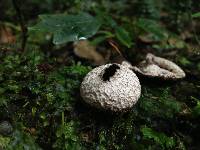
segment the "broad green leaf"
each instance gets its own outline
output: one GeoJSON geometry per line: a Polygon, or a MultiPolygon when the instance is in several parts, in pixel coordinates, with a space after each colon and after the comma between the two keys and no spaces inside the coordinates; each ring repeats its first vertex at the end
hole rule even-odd
{"type": "Polygon", "coordinates": [[[107,14],[108,15],[105,14],[104,18],[106,19],[104,20],[106,24],[113,28],[117,27],[118,26],[116,22],[112,17],[107,14]]]}
{"type": "Polygon", "coordinates": [[[97,32],[103,35],[98,36],[91,42],[93,45],[97,45],[109,38],[115,37],[114,33],[113,33],[109,31],[101,31],[97,32]]]}
{"type": "Polygon", "coordinates": [[[192,18],[195,18],[200,17],[200,12],[194,14],[193,13],[192,18]]]}
{"type": "Polygon", "coordinates": [[[106,12],[98,10],[96,10],[96,12],[98,20],[100,20],[101,23],[107,26],[114,28],[117,26],[118,26],[116,22],[111,16],[109,16],[111,15],[106,12]]]}
{"type": "Polygon", "coordinates": [[[192,64],[192,62],[185,57],[181,57],[180,56],[179,61],[183,66],[188,66],[192,64]]]}
{"type": "Polygon", "coordinates": [[[116,27],[115,30],[117,39],[124,45],[128,47],[129,49],[131,47],[133,43],[132,44],[131,36],[130,38],[129,34],[124,28],[120,27],[116,27]]]}
{"type": "Polygon", "coordinates": [[[56,44],[62,44],[71,41],[75,41],[80,39],[81,38],[88,38],[94,35],[98,30],[101,24],[100,25],[99,21],[90,15],[85,13],[80,13],[82,14],[74,15],[61,14],[53,15],[41,15],[38,17],[42,20],[39,23],[29,29],[34,30],[35,30],[52,33],[53,35],[53,43],[56,44]]]}
{"type": "Polygon", "coordinates": [[[142,18],[138,20],[136,24],[138,27],[147,32],[150,33],[155,34],[153,35],[157,36],[158,39],[163,40],[161,39],[166,39],[168,36],[165,30],[165,29],[162,28],[158,23],[153,20],[142,18]]]}
{"type": "Polygon", "coordinates": [[[100,36],[99,36],[94,39],[91,43],[93,45],[97,45],[101,43],[107,39],[108,37],[104,35],[100,36]]]}
{"type": "Polygon", "coordinates": [[[114,36],[118,39],[120,43],[129,48],[133,45],[132,41],[132,37],[131,39],[129,32],[124,29],[123,27],[119,26],[115,20],[107,13],[99,11],[97,11],[98,17],[100,21],[101,19],[101,23],[111,28],[115,31],[114,34],[114,36]]]}

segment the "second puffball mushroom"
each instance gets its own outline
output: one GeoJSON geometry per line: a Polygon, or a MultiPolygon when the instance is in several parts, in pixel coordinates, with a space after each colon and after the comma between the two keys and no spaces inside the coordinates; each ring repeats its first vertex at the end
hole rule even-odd
{"type": "Polygon", "coordinates": [[[148,77],[152,77],[159,78],[167,80],[175,80],[184,78],[186,76],[185,73],[179,66],[172,62],[164,58],[158,57],[150,53],[149,52],[146,56],[146,59],[139,64],[138,66],[134,66],[132,67],[133,71],[137,72],[143,75],[148,77]]]}
{"type": "Polygon", "coordinates": [[[95,68],[87,74],[83,81],[81,85],[80,92],[82,97],[84,101],[92,106],[102,109],[106,110],[117,111],[125,111],[132,107],[138,100],[140,96],[141,92],[141,86],[139,80],[134,72],[131,70],[126,66],[118,64],[107,64],[95,68]]]}

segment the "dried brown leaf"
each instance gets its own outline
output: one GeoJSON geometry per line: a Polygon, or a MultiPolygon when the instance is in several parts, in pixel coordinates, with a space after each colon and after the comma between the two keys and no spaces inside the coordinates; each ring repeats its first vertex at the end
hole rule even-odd
{"type": "Polygon", "coordinates": [[[0,44],[14,43],[16,40],[15,36],[13,35],[12,30],[8,27],[3,26],[1,27],[0,28],[0,44]]]}
{"type": "Polygon", "coordinates": [[[100,53],[96,51],[96,47],[90,44],[91,43],[87,40],[81,40],[79,41],[74,43],[74,53],[78,56],[82,58],[83,58],[93,61],[96,65],[100,65],[105,63],[105,59],[104,58],[100,53]]]}

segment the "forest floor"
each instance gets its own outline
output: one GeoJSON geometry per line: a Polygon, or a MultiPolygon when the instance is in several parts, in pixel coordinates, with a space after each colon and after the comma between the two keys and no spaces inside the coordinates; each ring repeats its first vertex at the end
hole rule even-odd
{"type": "MultiPolygon", "coordinates": [[[[62,42],[64,37],[54,39],[57,33],[51,30],[54,35],[52,39],[51,34],[29,30],[25,49],[23,49],[23,35],[19,26],[6,20],[1,22],[0,27],[0,149],[13,149],[17,150],[26,149],[95,149],[99,150],[108,149],[132,149],[136,150],[147,149],[155,150],[160,149],[196,150],[200,149],[200,70],[200,53],[198,39],[198,31],[194,31],[190,29],[200,27],[198,20],[193,20],[191,25],[189,25],[180,31],[169,31],[171,26],[164,21],[155,21],[148,19],[131,18],[128,16],[119,17],[119,15],[109,17],[104,20],[114,19],[109,22],[109,25],[103,24],[98,32],[89,39],[91,45],[82,45],[79,47],[73,42],[69,42],[58,44],[54,42],[62,42]],[[149,52],[161,57],[171,60],[180,66],[186,72],[186,78],[175,81],[166,81],[155,79],[146,78],[138,75],[142,88],[141,96],[135,106],[129,111],[125,113],[114,113],[96,109],[84,103],[80,95],[80,84],[87,73],[95,67],[104,64],[108,63],[122,55],[128,61],[134,65],[144,59],[146,54],[149,52]]],[[[53,23],[49,23],[48,29],[44,27],[47,31],[53,23]]]]}

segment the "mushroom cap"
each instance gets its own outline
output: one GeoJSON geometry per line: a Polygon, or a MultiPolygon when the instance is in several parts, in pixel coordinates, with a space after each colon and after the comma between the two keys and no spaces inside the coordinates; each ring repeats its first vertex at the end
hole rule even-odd
{"type": "Polygon", "coordinates": [[[134,71],[146,76],[151,77],[156,77],[164,79],[170,79],[174,80],[184,78],[186,76],[185,73],[179,66],[172,62],[164,58],[158,57],[150,53],[149,52],[146,56],[146,59],[140,63],[137,67],[135,66],[131,68],[134,70],[134,71]]]}
{"type": "Polygon", "coordinates": [[[123,111],[127,110],[133,106],[138,100],[140,96],[141,92],[141,86],[139,80],[134,72],[127,67],[119,64],[107,64],[95,68],[87,74],[83,81],[81,85],[80,92],[82,97],[84,101],[92,106],[106,110],[110,110],[115,112],[119,111],[123,111]]]}

